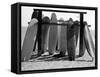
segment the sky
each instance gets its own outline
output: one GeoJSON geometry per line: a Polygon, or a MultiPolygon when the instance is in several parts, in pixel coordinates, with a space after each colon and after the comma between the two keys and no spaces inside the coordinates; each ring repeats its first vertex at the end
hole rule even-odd
{"type": "MultiPolygon", "coordinates": [[[[26,27],[28,27],[28,22],[30,22],[32,14],[34,10],[32,9],[46,9],[59,10],[72,11],[78,11],[83,12],[87,12],[87,14],[84,14],[84,21],[87,21],[88,24],[91,25],[90,29],[93,30],[95,30],[95,11],[86,10],[82,10],[70,9],[65,9],[51,8],[37,7],[30,7],[22,6],[21,11],[22,11],[21,14],[22,17],[21,18],[22,23],[21,21],[21,26],[26,27]]],[[[56,12],[57,19],[60,20],[58,19],[63,18],[65,21],[69,19],[69,18],[73,18],[74,21],[77,20],[81,19],[80,18],[79,14],[70,13],[66,13],[56,12]]],[[[53,12],[43,12],[44,17],[45,16],[49,16],[47,17],[51,18],[51,13],[53,12]]]]}

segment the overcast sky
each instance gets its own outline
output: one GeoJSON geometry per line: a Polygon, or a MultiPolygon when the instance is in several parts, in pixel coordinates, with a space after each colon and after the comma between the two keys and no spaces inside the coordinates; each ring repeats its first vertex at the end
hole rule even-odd
{"type": "MultiPolygon", "coordinates": [[[[93,11],[87,10],[83,10],[69,9],[65,9],[51,8],[37,7],[30,7],[22,6],[21,10],[22,8],[21,12],[22,10],[21,14],[22,12],[21,16],[22,14],[21,21],[22,21],[21,26],[26,27],[28,26],[28,22],[30,22],[33,11],[33,9],[46,9],[59,10],[73,11],[77,11],[86,12],[88,13],[84,15],[84,21],[87,21],[89,25],[91,25],[90,29],[94,30],[95,28],[95,12],[93,11]]],[[[60,13],[56,12],[58,13],[56,13],[58,21],[61,17],[62,18],[65,20],[68,20],[70,17],[73,18],[74,21],[77,20],[81,19],[80,18],[79,14],[69,13],[64,13],[58,12],[60,13]]],[[[44,17],[45,16],[49,16],[47,17],[51,18],[51,13],[53,12],[43,12],[44,17]]]]}

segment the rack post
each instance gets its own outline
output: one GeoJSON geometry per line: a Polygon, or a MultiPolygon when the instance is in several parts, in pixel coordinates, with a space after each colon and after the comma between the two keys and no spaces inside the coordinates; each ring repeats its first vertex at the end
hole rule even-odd
{"type": "Polygon", "coordinates": [[[42,20],[42,11],[40,10],[38,10],[39,14],[38,12],[38,29],[37,33],[38,43],[38,56],[40,56],[42,52],[41,49],[41,32],[42,20]]]}
{"type": "Polygon", "coordinates": [[[84,43],[84,39],[83,41],[84,35],[84,26],[83,22],[84,16],[83,18],[83,13],[80,13],[80,36],[79,49],[79,57],[82,57],[83,56],[85,52],[84,45],[83,46],[84,43]]]}

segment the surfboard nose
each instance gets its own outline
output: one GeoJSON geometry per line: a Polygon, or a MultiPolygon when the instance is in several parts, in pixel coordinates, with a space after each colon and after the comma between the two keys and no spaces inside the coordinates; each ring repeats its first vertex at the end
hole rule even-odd
{"type": "Polygon", "coordinates": [[[56,13],[52,13],[51,16],[51,23],[57,23],[57,18],[56,13]]]}

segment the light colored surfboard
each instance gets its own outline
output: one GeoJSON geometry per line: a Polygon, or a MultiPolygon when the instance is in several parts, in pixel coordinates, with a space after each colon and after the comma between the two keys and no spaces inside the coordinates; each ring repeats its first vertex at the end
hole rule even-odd
{"type": "MultiPolygon", "coordinates": [[[[88,27],[87,26],[88,30],[90,39],[92,50],[93,48],[94,55],[95,53],[95,43],[93,42],[93,38],[90,31],[88,27]]],[[[95,38],[95,37],[94,36],[94,38],[95,38]]]]}
{"type": "MultiPolygon", "coordinates": [[[[67,36],[66,32],[67,28],[66,30],[67,26],[68,25],[64,26],[66,25],[59,25],[58,28],[58,47],[60,51],[64,56],[67,50],[67,42],[66,38],[67,36]]],[[[60,19],[59,21],[63,21],[58,23],[63,24],[64,24],[64,20],[60,19]]]]}
{"type": "Polygon", "coordinates": [[[87,25],[86,24],[84,31],[84,38],[85,46],[89,55],[90,55],[90,57],[94,58],[96,56],[94,54],[95,50],[92,38],[89,30],[87,25]]]}
{"type": "Polygon", "coordinates": [[[24,40],[22,48],[22,54],[21,52],[22,56],[21,54],[22,60],[23,61],[28,61],[29,60],[33,50],[34,44],[36,37],[37,32],[37,28],[38,24],[37,26],[38,20],[34,18],[33,18],[30,23],[27,29],[24,40]]]}
{"type": "MultiPolygon", "coordinates": [[[[57,33],[57,25],[50,25],[49,36],[49,37],[48,50],[50,55],[53,55],[56,49],[57,37],[58,36],[57,33]]],[[[57,21],[56,14],[54,13],[52,13],[51,18],[51,22],[49,23],[57,23],[57,21]]]]}

